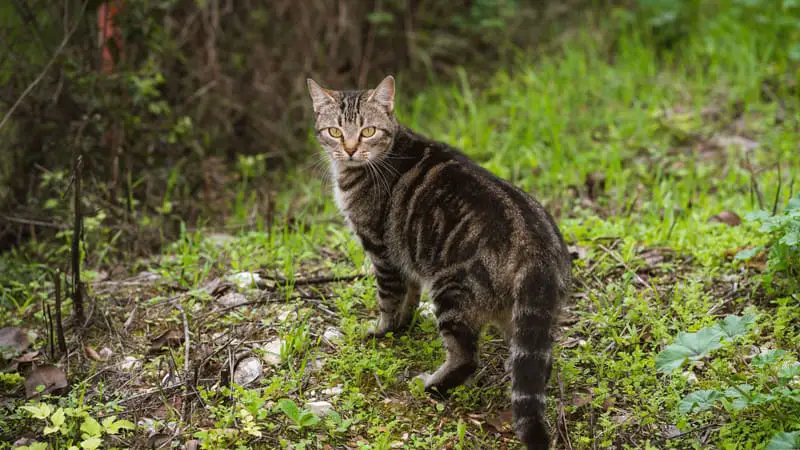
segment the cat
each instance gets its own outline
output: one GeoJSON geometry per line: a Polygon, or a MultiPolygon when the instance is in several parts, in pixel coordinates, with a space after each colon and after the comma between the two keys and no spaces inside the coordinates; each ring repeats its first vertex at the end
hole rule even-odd
{"type": "Polygon", "coordinates": [[[327,90],[309,78],[307,83],[315,115],[315,135],[329,161],[335,200],[347,223],[372,262],[377,283],[379,319],[366,335],[373,339],[408,328],[424,288],[434,302],[438,328],[446,350],[446,360],[434,373],[418,375],[428,392],[444,393],[468,380],[478,367],[478,337],[484,325],[493,325],[502,331],[511,351],[506,364],[511,373],[514,429],[521,442],[529,449],[548,449],[549,440],[545,415],[545,392],[552,368],[552,340],[550,332],[561,302],[567,297],[571,281],[571,258],[561,233],[551,215],[530,195],[475,163],[461,151],[417,133],[399,123],[395,116],[395,80],[390,74],[373,89],[346,91],[327,90]]]}

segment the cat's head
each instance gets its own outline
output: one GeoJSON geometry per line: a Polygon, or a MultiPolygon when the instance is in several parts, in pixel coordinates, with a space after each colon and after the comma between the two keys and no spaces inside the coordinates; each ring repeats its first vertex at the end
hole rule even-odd
{"type": "Polygon", "coordinates": [[[316,117],[316,132],[317,140],[333,162],[346,166],[363,164],[381,157],[390,150],[397,127],[394,111],[394,78],[388,75],[376,88],[362,91],[337,91],[325,89],[310,78],[307,81],[316,117]]]}

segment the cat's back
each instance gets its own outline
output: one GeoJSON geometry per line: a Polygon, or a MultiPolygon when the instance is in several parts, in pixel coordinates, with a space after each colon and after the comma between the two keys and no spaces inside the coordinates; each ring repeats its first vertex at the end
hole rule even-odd
{"type": "Polygon", "coordinates": [[[510,262],[517,260],[522,264],[536,255],[563,264],[567,254],[563,239],[553,219],[533,197],[511,183],[496,176],[472,160],[459,150],[411,132],[401,144],[401,150],[412,163],[398,181],[393,195],[390,220],[393,237],[403,248],[407,260],[425,272],[477,259],[494,266],[500,258],[510,262]]]}

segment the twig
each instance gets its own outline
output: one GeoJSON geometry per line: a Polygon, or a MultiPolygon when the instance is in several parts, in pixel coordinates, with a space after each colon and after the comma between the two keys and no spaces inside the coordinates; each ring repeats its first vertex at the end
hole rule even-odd
{"type": "Polygon", "coordinates": [[[191,345],[189,327],[187,317],[185,311],[180,302],[175,302],[175,306],[180,312],[182,316],[183,325],[184,329],[185,350],[184,359],[184,377],[189,376],[190,370],[190,343],[191,345]]]}
{"type": "Polygon", "coordinates": [[[558,412],[558,425],[557,429],[562,441],[564,444],[566,449],[571,450],[573,449],[569,436],[564,405],[564,388],[563,381],[559,373],[557,371],[557,380],[559,388],[560,397],[557,408],[558,412]]]}
{"type": "Polygon", "coordinates": [[[80,245],[82,224],[81,203],[81,180],[82,156],[78,152],[75,157],[73,178],[74,180],[74,208],[75,212],[74,216],[72,250],[71,248],[72,258],[73,284],[73,303],[74,313],[77,323],[83,322],[85,316],[80,275],[81,270],[80,263],[81,258],[80,245]]]}
{"type": "Polygon", "coordinates": [[[62,279],[60,270],[56,270],[55,277],[55,306],[56,326],[56,330],[58,341],[59,350],[63,355],[67,355],[67,346],[63,329],[62,312],[62,308],[61,285],[62,279]]]}
{"type": "Polygon", "coordinates": [[[4,219],[10,222],[26,225],[32,225],[51,228],[60,229],[62,230],[69,229],[69,227],[65,225],[42,221],[33,219],[29,219],[4,215],[0,215],[4,219]]]}
{"type": "Polygon", "coordinates": [[[746,165],[747,169],[750,174],[751,184],[751,192],[755,192],[759,207],[759,209],[764,209],[764,205],[763,198],[760,188],[757,181],[755,172],[750,162],[749,158],[749,154],[745,151],[745,157],[746,165]]]}
{"type": "Polygon", "coordinates": [[[780,197],[782,186],[782,179],[781,164],[779,159],[777,166],[778,172],[778,183],[776,192],[773,204],[772,215],[775,216],[777,212],[778,202],[780,197]]]}
{"type": "MultiPolygon", "coordinates": [[[[364,274],[355,274],[357,275],[339,276],[330,275],[297,279],[293,281],[285,278],[269,277],[266,279],[275,283],[287,283],[292,282],[294,287],[338,282],[351,281],[367,278],[370,275],[364,274]]],[[[256,283],[256,286],[262,289],[269,289],[273,287],[261,281],[256,283]]]]}
{"type": "MultiPolygon", "coordinates": [[[[43,79],[60,54],[64,49],[71,38],[80,25],[81,20],[76,20],[75,24],[69,32],[64,38],[42,71],[25,90],[6,113],[0,123],[0,128],[1,130],[12,115],[22,102],[30,93],[43,79]]],[[[79,17],[82,17],[88,4],[88,0],[83,2],[79,17]]]]}

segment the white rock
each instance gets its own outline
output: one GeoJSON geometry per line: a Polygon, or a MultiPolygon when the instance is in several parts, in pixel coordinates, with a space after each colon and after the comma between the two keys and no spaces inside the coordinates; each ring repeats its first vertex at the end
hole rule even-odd
{"type": "Polygon", "coordinates": [[[278,320],[281,322],[285,322],[291,315],[291,319],[296,317],[296,312],[292,309],[284,309],[278,316],[278,320]]]}
{"type": "Polygon", "coordinates": [[[326,401],[317,401],[306,403],[306,407],[317,416],[324,416],[334,409],[333,408],[332,404],[326,401]]]}
{"type": "Polygon", "coordinates": [[[234,371],[233,381],[236,384],[243,387],[248,385],[260,377],[262,370],[262,365],[259,359],[253,356],[249,356],[239,361],[234,371]]]}
{"type": "Polygon", "coordinates": [[[132,356],[126,356],[119,364],[120,369],[126,371],[130,371],[135,369],[141,366],[141,362],[136,358],[132,356]]]}
{"type": "Polygon", "coordinates": [[[241,272],[236,274],[229,276],[230,281],[234,283],[241,289],[245,289],[254,287],[257,282],[263,281],[260,275],[256,273],[250,272],[241,272]]]}
{"type": "Polygon", "coordinates": [[[103,347],[98,353],[98,354],[104,361],[109,359],[113,354],[113,352],[110,348],[106,347],[103,347]]]}
{"type": "Polygon", "coordinates": [[[331,342],[335,342],[340,340],[343,338],[343,334],[337,328],[333,327],[328,327],[323,334],[323,338],[331,342]]]}
{"type": "Polygon", "coordinates": [[[149,434],[155,433],[156,429],[156,424],[154,419],[150,418],[143,418],[143,419],[138,420],[137,425],[142,428],[149,434]]]}
{"type": "Polygon", "coordinates": [[[691,371],[683,371],[682,376],[686,379],[689,384],[694,384],[698,381],[697,377],[695,373],[691,371]]]}
{"type": "Polygon", "coordinates": [[[281,363],[281,343],[280,339],[275,339],[262,346],[265,353],[263,357],[265,362],[272,365],[277,365],[281,363]]]}
{"type": "Polygon", "coordinates": [[[220,304],[226,307],[235,307],[243,304],[248,302],[248,299],[243,295],[237,292],[231,292],[217,299],[220,304]]]}

